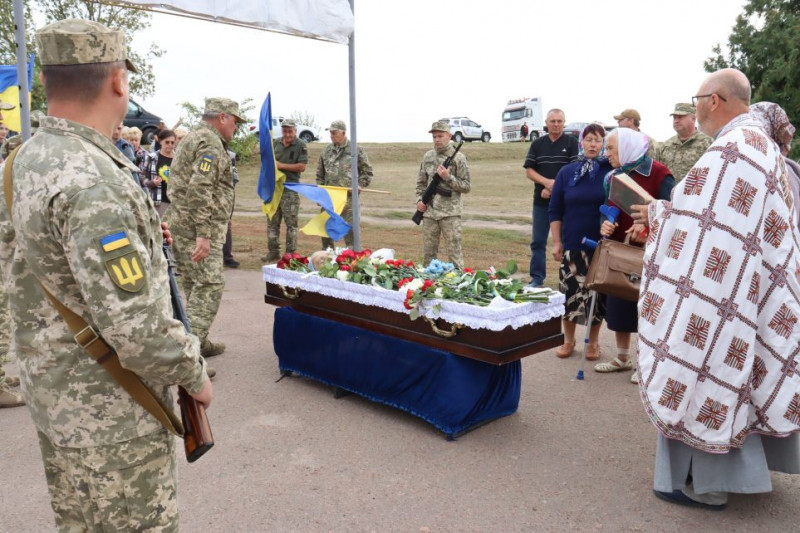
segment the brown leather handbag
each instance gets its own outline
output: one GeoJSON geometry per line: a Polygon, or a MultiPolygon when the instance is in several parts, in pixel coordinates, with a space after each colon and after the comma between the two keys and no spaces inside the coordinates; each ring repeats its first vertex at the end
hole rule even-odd
{"type": "Polygon", "coordinates": [[[638,301],[642,274],[644,249],[630,244],[628,235],[624,243],[607,239],[601,240],[594,252],[590,266],[587,273],[585,285],[588,289],[634,302],[638,301]]]}

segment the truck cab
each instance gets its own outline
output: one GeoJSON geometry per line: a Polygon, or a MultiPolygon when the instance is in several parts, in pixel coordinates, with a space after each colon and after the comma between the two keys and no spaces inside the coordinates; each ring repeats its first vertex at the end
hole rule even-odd
{"type": "Polygon", "coordinates": [[[525,98],[513,99],[508,101],[502,115],[502,142],[519,142],[532,141],[544,133],[544,124],[541,98],[536,97],[532,98],[525,98]],[[527,128],[527,134],[522,136],[522,132],[527,128]]]}

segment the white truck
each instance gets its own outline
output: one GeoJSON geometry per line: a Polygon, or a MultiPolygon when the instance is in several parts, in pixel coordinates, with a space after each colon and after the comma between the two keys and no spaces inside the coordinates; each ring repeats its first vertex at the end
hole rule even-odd
{"type": "Polygon", "coordinates": [[[502,142],[510,142],[532,140],[537,138],[544,133],[544,126],[542,106],[542,102],[540,98],[536,97],[534,98],[522,98],[509,100],[502,114],[502,142]],[[527,135],[521,134],[527,125],[527,135]]]}

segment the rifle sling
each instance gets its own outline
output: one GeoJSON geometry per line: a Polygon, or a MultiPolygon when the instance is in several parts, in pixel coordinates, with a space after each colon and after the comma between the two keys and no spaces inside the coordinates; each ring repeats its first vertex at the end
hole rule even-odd
{"type": "MultiPolygon", "coordinates": [[[[148,412],[153,416],[169,431],[178,436],[183,437],[185,432],[181,421],[169,407],[163,405],[150,388],[133,372],[122,367],[117,354],[92,327],[79,315],[73,312],[51,294],[39,281],[40,285],[51,302],[74,335],[76,343],[95,359],[128,394],[148,412]]],[[[17,147],[6,160],[6,165],[4,171],[4,192],[6,206],[10,219],[12,215],[13,193],[13,177],[11,169],[13,161],[20,147],[17,147]]]]}

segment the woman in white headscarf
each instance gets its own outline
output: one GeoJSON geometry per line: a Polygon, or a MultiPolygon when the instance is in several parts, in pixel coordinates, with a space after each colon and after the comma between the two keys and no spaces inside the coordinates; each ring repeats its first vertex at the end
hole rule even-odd
{"type": "MultiPolygon", "coordinates": [[[[625,173],[646,190],[653,198],[668,200],[676,181],[667,167],[647,156],[649,145],[647,136],[628,128],[617,128],[606,139],[606,154],[614,170],[606,176],[606,191],[613,175],[625,173]]],[[[595,371],[604,373],[628,370],[633,369],[633,361],[630,355],[630,334],[637,332],[638,316],[637,303],[624,300],[611,296],[606,296],[606,322],[609,329],[615,332],[617,355],[612,361],[599,363],[595,367],[595,371]]],[[[644,243],[647,229],[642,224],[635,224],[629,215],[621,211],[616,223],[604,222],[601,227],[601,235],[621,242],[625,240],[626,234],[631,233],[631,243],[644,243]]],[[[630,380],[635,383],[638,381],[638,374],[635,370],[630,380]]]]}

